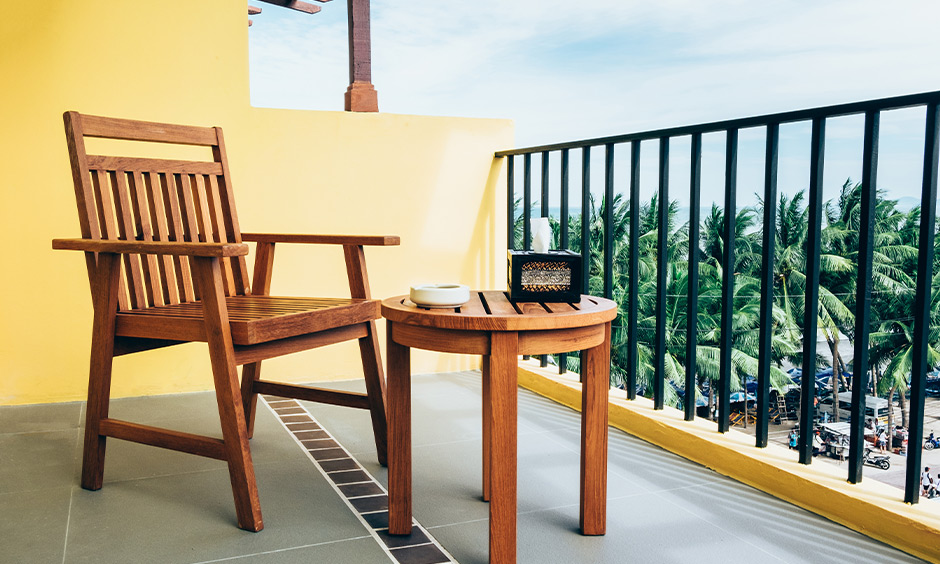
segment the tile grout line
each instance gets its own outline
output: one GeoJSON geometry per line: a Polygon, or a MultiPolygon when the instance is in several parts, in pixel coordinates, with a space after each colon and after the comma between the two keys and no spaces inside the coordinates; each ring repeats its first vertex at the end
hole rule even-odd
{"type": "Polygon", "coordinates": [[[316,547],[346,542],[366,539],[371,537],[368,535],[358,537],[354,537],[346,539],[327,541],[305,545],[276,549],[254,553],[196,562],[192,564],[211,564],[221,562],[232,561],[264,555],[276,554],[316,547]]]}
{"type": "Polygon", "coordinates": [[[457,562],[449,552],[429,533],[427,529],[415,520],[412,521],[428,540],[400,547],[391,547],[378,534],[378,530],[387,530],[387,526],[378,528],[369,523],[363,516],[367,514],[387,512],[388,509],[371,511],[358,509],[351,500],[371,497],[387,499],[387,491],[336,439],[333,435],[316,420],[310,412],[296,400],[278,398],[270,402],[262,395],[261,400],[274,415],[284,429],[288,431],[294,441],[305,451],[306,455],[364,527],[368,530],[371,536],[392,561],[400,564],[401,560],[396,552],[403,552],[408,549],[432,545],[448,560],[440,561],[440,564],[457,562]],[[332,448],[340,449],[347,456],[336,458],[318,460],[312,453],[328,449],[324,448],[310,450],[304,444],[297,434],[313,430],[323,431],[337,446],[332,448]],[[361,471],[369,480],[354,483],[371,483],[383,493],[356,497],[348,497],[339,486],[353,484],[351,483],[337,484],[331,475],[351,471],[361,471]],[[354,469],[326,471],[320,463],[330,460],[348,460],[356,464],[354,469]],[[291,425],[297,424],[313,423],[317,429],[291,429],[291,425]],[[288,408],[292,412],[281,414],[272,402],[288,408]],[[285,417],[304,417],[306,421],[291,420],[285,421],[285,417]],[[303,409],[303,413],[297,412],[295,408],[303,409]]]}
{"type": "Polygon", "coordinates": [[[73,504],[75,489],[73,485],[70,489],[69,504],[66,520],[66,525],[65,529],[63,545],[63,549],[62,564],[65,564],[67,555],[68,539],[70,527],[71,517],[71,512],[73,504]]]}

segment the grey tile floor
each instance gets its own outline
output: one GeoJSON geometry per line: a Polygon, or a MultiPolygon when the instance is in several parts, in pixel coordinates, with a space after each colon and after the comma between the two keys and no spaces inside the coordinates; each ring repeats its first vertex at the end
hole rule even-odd
{"type": "MultiPolygon", "coordinates": [[[[381,539],[350,507],[306,451],[268,407],[261,407],[252,446],[265,523],[262,533],[248,533],[237,529],[226,467],[220,462],[113,440],[109,442],[104,489],[94,493],[78,488],[83,403],[0,408],[0,563],[283,563],[306,562],[381,563],[394,562],[381,539]]],[[[733,563],[920,562],[915,558],[615,430],[610,431],[608,534],[602,538],[578,535],[579,414],[520,389],[518,558],[520,563],[636,562],[641,563],[717,562],[733,563]]],[[[481,501],[480,374],[466,372],[414,377],[414,518],[461,564],[487,562],[488,506],[481,501]]],[[[111,415],[187,431],[219,434],[214,397],[209,393],[114,400],[111,415]]],[[[368,414],[360,411],[303,402],[303,406],[384,487],[388,474],[376,461],[368,414]]],[[[336,388],[361,389],[361,381],[335,382],[336,388]]]]}

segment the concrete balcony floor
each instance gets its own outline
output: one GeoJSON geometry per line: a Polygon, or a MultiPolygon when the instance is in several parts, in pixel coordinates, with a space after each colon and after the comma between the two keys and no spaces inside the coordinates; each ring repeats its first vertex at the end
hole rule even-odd
{"type": "MultiPolygon", "coordinates": [[[[431,563],[452,559],[463,564],[487,562],[488,505],[480,500],[481,465],[480,380],[478,372],[414,376],[414,516],[420,526],[409,540],[384,534],[386,470],[377,464],[367,412],[317,404],[276,401],[261,405],[252,447],[265,524],[262,533],[237,530],[226,466],[221,462],[115,440],[109,441],[104,488],[94,493],[78,487],[84,404],[78,403],[0,408],[0,563],[290,563],[296,562],[431,563]],[[314,440],[328,441],[327,433],[341,446],[308,451],[314,440]]],[[[610,429],[608,531],[605,537],[581,537],[578,528],[579,414],[520,388],[519,401],[519,451],[518,562],[523,563],[637,562],[648,563],[715,562],[735,563],[916,562],[920,560],[616,430],[610,429]]],[[[114,400],[111,416],[188,431],[219,435],[215,401],[211,392],[114,400]]],[[[361,389],[361,381],[335,382],[337,388],[361,389]]]]}

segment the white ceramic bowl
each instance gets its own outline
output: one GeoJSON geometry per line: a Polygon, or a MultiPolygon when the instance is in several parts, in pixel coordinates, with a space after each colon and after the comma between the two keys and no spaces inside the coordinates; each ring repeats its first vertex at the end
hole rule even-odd
{"type": "Polygon", "coordinates": [[[469,301],[469,286],[457,284],[430,284],[424,285],[412,286],[410,290],[410,299],[417,305],[427,307],[457,307],[469,301]]]}

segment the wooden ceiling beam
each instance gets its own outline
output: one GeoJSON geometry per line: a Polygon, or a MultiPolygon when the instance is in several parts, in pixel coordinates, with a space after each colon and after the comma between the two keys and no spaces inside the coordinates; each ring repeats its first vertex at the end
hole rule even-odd
{"type": "Polygon", "coordinates": [[[299,0],[262,0],[260,1],[310,14],[314,14],[320,11],[321,8],[310,3],[299,0]]]}

